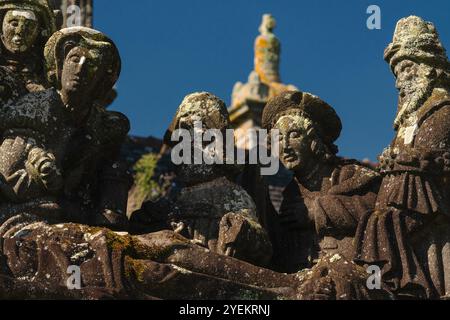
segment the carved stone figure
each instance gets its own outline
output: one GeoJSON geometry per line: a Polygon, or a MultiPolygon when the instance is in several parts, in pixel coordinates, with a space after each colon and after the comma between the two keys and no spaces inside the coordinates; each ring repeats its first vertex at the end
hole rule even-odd
{"type": "Polygon", "coordinates": [[[280,42],[273,32],[276,26],[276,22],[273,16],[269,14],[263,15],[262,23],[259,29],[260,34],[255,41],[255,65],[254,69],[262,82],[270,87],[269,97],[273,97],[284,91],[291,90],[297,90],[294,86],[282,84],[279,73],[279,69],[281,52],[281,46],[280,42]]]}
{"type": "MultiPolygon", "coordinates": [[[[194,164],[194,154],[195,144],[192,140],[192,162],[179,165],[176,170],[177,176],[184,188],[170,200],[172,204],[166,210],[170,212],[167,218],[168,222],[176,232],[215,252],[231,256],[260,265],[266,265],[271,258],[272,248],[266,232],[260,225],[256,216],[256,204],[243,188],[233,182],[234,176],[238,173],[236,165],[218,164],[194,164]]],[[[226,138],[226,129],[230,129],[230,123],[225,103],[210,93],[194,93],[185,98],[179,108],[168,132],[165,143],[173,146],[171,139],[171,133],[178,129],[190,130],[193,138],[195,121],[203,123],[202,134],[208,129],[218,129],[226,138]]],[[[152,215],[152,209],[145,209],[144,212],[150,210],[147,214],[152,215]]]]}
{"type": "Polygon", "coordinates": [[[0,65],[8,68],[15,73],[19,75],[29,91],[40,91],[47,87],[44,71],[44,65],[43,50],[46,42],[52,34],[56,31],[55,18],[54,14],[49,5],[47,0],[0,0],[0,20],[2,24],[0,54],[0,65]]]}
{"type": "Polygon", "coordinates": [[[339,136],[342,128],[341,122],[333,108],[319,98],[308,93],[293,91],[284,93],[270,100],[263,112],[263,126],[269,130],[278,129],[280,134],[279,140],[270,143],[279,143],[281,161],[287,169],[292,170],[295,176],[283,193],[284,199],[280,209],[279,228],[275,230],[274,248],[275,254],[273,261],[276,269],[285,272],[295,272],[312,265],[326,255],[338,254],[349,259],[353,256],[352,243],[360,217],[368,210],[373,209],[380,179],[376,171],[354,160],[346,160],[336,156],[338,150],[334,143],[339,136]]]}
{"type": "Polygon", "coordinates": [[[385,59],[390,65],[397,80],[396,85],[400,93],[397,117],[395,121],[396,137],[380,158],[384,177],[378,197],[375,210],[366,216],[361,223],[357,237],[357,260],[362,264],[379,265],[382,269],[383,280],[386,286],[399,297],[443,298],[450,296],[450,218],[449,213],[450,131],[450,64],[433,24],[415,16],[411,16],[398,21],[393,40],[385,52],[385,59]]]}
{"type": "Polygon", "coordinates": [[[10,207],[12,202],[18,205],[2,212],[3,215],[11,215],[22,210],[24,202],[33,207],[37,200],[52,204],[58,213],[64,215],[66,221],[78,221],[110,226],[115,225],[119,226],[126,223],[125,215],[129,178],[121,163],[117,161],[120,147],[129,129],[128,119],[120,113],[107,111],[96,104],[110,91],[118,77],[120,70],[120,57],[114,44],[106,36],[94,30],[85,28],[68,28],[55,33],[49,40],[45,49],[48,81],[55,87],[43,91],[30,93],[9,104],[3,105],[1,109],[0,126],[2,133],[0,160],[0,192],[4,205],[10,207]]]}
{"type": "Polygon", "coordinates": [[[255,41],[255,70],[263,83],[280,82],[279,68],[280,62],[281,45],[280,42],[273,32],[276,26],[276,22],[273,16],[269,14],[263,15],[261,26],[259,29],[260,34],[255,41]]]}
{"type": "Polygon", "coordinates": [[[248,150],[250,146],[247,139],[247,134],[249,130],[261,127],[261,116],[265,105],[269,99],[284,91],[291,90],[298,90],[295,86],[281,83],[281,79],[279,69],[281,50],[281,43],[273,33],[276,23],[274,18],[270,14],[266,14],[259,29],[260,35],[255,39],[254,54],[254,68],[249,75],[247,83],[237,82],[233,88],[231,106],[229,109],[230,119],[235,130],[237,148],[248,150]]]}

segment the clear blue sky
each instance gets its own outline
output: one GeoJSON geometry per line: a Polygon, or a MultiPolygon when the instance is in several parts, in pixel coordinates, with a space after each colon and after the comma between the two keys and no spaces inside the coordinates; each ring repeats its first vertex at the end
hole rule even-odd
{"type": "Polygon", "coordinates": [[[123,69],[118,85],[119,97],[111,108],[123,112],[131,119],[133,135],[161,137],[184,96],[195,91],[210,91],[230,103],[231,92],[235,81],[245,81],[253,66],[253,45],[263,13],[273,13],[278,25],[275,31],[282,43],[281,74],[284,82],[294,84],[302,90],[319,95],[336,109],[344,124],[344,130],[338,142],[342,155],[361,159],[367,157],[374,160],[384,147],[389,144],[393,136],[392,124],[396,108],[397,96],[392,75],[387,64],[383,60],[383,50],[391,40],[397,19],[415,14],[435,23],[445,47],[450,50],[450,0],[426,0],[422,1],[406,0],[347,0],[343,1],[323,0],[306,1],[300,0],[167,0],[95,0],[95,27],[109,35],[117,44],[122,55],[123,69]],[[366,26],[366,8],[372,4],[380,5],[382,16],[382,29],[370,31],[366,26]]]}

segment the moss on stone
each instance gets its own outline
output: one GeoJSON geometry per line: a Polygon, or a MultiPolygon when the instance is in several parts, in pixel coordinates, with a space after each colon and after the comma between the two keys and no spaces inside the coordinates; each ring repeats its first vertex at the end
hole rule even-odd
{"type": "Polygon", "coordinates": [[[186,246],[190,244],[186,240],[182,240],[175,235],[170,239],[170,245],[160,245],[162,246],[145,244],[134,238],[131,238],[131,244],[134,251],[140,258],[145,259],[149,259],[155,261],[161,262],[165,260],[174,250],[175,246],[186,246]]]}
{"type": "Polygon", "coordinates": [[[163,191],[163,187],[158,184],[154,179],[155,170],[157,167],[158,159],[158,155],[153,153],[149,153],[141,157],[138,161],[133,168],[135,173],[134,179],[137,190],[136,195],[138,204],[146,200],[155,200],[161,195],[163,191]]]}
{"type": "Polygon", "coordinates": [[[134,275],[137,281],[141,283],[145,281],[145,273],[148,268],[142,260],[137,260],[127,256],[126,258],[125,256],[125,277],[129,279],[134,275]]]}

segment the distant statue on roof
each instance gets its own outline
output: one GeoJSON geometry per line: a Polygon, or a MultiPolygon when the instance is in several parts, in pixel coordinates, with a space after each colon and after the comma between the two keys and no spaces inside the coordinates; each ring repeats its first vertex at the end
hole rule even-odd
{"type": "Polygon", "coordinates": [[[279,39],[274,35],[273,31],[277,23],[271,14],[263,15],[262,23],[259,29],[260,33],[255,41],[254,56],[254,70],[251,71],[247,83],[237,82],[233,88],[231,108],[229,110],[231,122],[235,128],[239,129],[236,133],[237,146],[240,148],[247,148],[245,140],[245,134],[248,129],[257,127],[261,127],[261,118],[262,110],[269,99],[285,91],[294,91],[298,90],[295,86],[282,84],[279,69],[280,63],[281,45],[279,39]]]}
{"type": "Polygon", "coordinates": [[[269,14],[265,14],[263,17],[262,23],[259,29],[260,35],[256,38],[255,45],[255,54],[254,67],[262,82],[269,84],[273,82],[281,82],[279,72],[281,45],[279,39],[274,35],[273,31],[276,26],[276,21],[273,16],[269,14]]]}

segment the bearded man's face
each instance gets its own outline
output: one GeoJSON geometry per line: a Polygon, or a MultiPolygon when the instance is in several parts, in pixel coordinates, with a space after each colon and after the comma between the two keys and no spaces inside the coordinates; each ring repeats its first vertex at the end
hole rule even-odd
{"type": "Polygon", "coordinates": [[[404,118],[413,112],[419,109],[421,105],[429,95],[431,91],[433,82],[431,76],[433,68],[424,64],[420,64],[410,60],[403,60],[396,65],[394,71],[396,78],[396,86],[399,91],[399,105],[397,118],[396,121],[396,125],[400,125],[404,118]]]}

